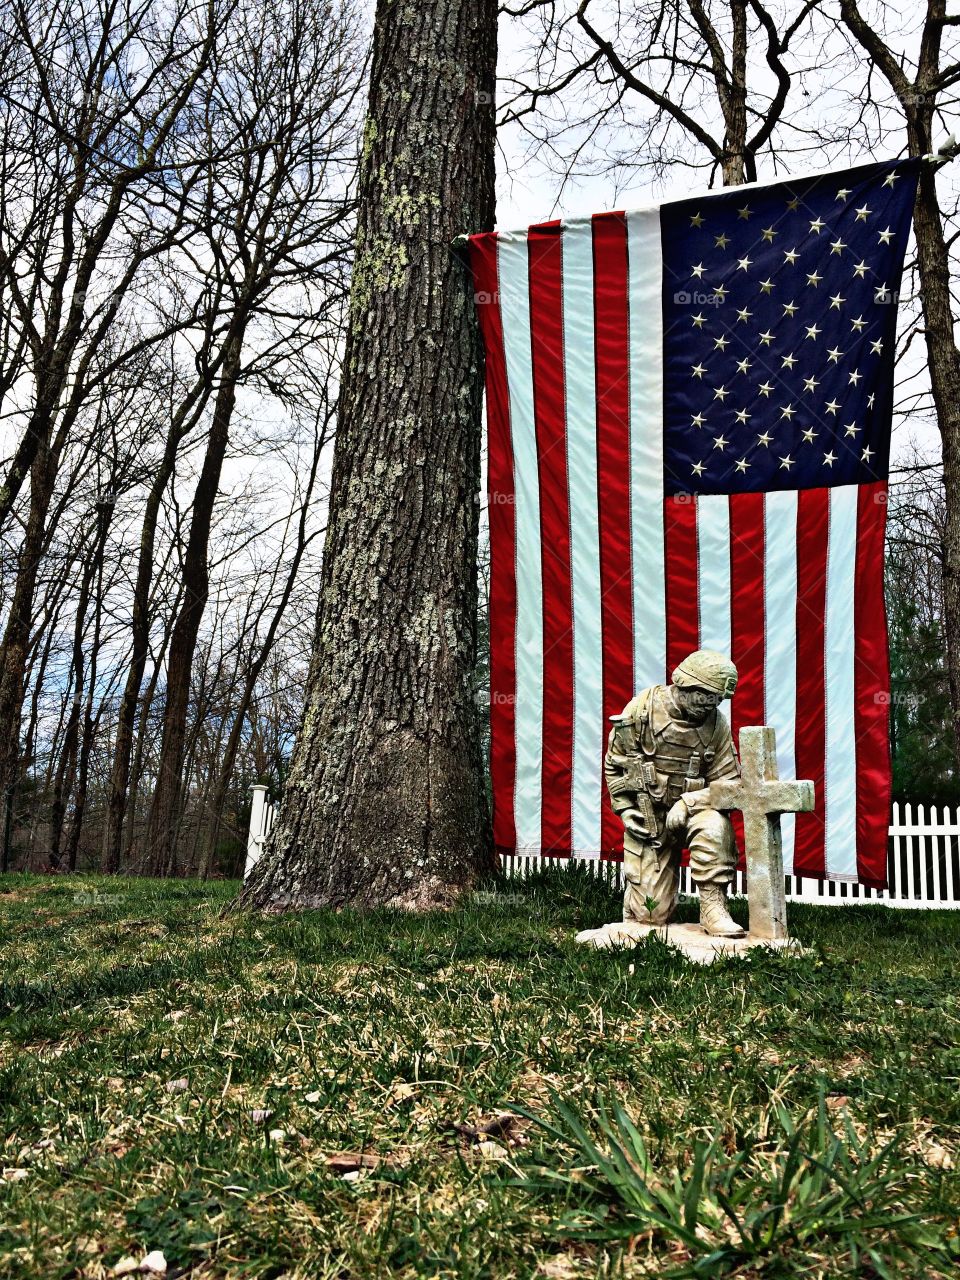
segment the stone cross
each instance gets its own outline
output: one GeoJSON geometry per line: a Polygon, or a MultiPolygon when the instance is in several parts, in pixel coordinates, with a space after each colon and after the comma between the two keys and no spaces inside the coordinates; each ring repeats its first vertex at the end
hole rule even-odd
{"type": "Polygon", "coordinates": [[[766,939],[787,938],[785,893],[780,813],[813,811],[815,805],[813,781],[781,781],[778,776],[775,730],[767,725],[740,729],[741,779],[713,781],[709,786],[710,806],[721,811],[739,810],[743,813],[744,827],[750,936],[766,939]]]}

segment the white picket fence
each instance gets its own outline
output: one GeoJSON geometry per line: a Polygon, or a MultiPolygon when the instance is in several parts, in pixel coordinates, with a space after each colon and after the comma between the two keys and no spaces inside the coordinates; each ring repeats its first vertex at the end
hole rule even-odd
{"type": "MultiPolygon", "coordinates": [[[[788,900],[834,905],[878,903],[897,908],[960,909],[960,810],[921,805],[895,805],[888,843],[888,889],[880,891],[853,883],[787,876],[785,888],[788,900]]],[[[275,819],[275,806],[268,798],[268,788],[259,785],[252,788],[253,793],[245,872],[246,877],[257,860],[275,819]]],[[[521,854],[502,859],[507,877],[523,877],[556,860],[521,854]]],[[[590,860],[584,864],[613,887],[622,888],[622,868],[620,863],[590,860]]],[[[695,893],[686,868],[681,871],[681,893],[695,893]]],[[[738,871],[733,892],[745,893],[745,875],[738,871]]]]}

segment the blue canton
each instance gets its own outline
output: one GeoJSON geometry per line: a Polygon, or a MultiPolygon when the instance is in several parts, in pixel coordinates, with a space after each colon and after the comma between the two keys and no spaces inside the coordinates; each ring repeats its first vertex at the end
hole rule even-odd
{"type": "Polygon", "coordinates": [[[661,210],[663,258],[665,493],[728,494],[867,483],[886,478],[889,458],[898,294],[921,160],[866,165],[844,172],[755,188],[736,188],[705,198],[665,204],[661,210]]]}

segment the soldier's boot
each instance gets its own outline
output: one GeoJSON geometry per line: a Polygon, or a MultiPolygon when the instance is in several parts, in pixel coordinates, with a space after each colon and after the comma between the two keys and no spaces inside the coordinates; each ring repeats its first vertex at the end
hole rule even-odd
{"type": "Polygon", "coordinates": [[[709,935],[721,937],[743,937],[746,931],[732,919],[727,908],[726,884],[713,881],[699,884],[700,908],[700,924],[709,935]]]}

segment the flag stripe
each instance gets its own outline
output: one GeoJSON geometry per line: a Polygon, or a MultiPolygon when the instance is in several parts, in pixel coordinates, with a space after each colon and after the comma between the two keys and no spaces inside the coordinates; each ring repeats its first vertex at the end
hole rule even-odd
{"type": "MultiPolygon", "coordinates": [[[[534,412],[527,239],[500,237],[498,241],[499,310],[503,327],[504,367],[509,393],[508,408],[513,459],[513,491],[503,490],[503,505],[514,507],[515,557],[515,622],[512,626],[508,609],[505,619],[491,618],[492,659],[497,644],[507,645],[507,633],[515,633],[515,663],[516,685],[513,695],[514,742],[509,747],[515,754],[515,796],[495,795],[495,805],[509,806],[518,850],[541,848],[543,673],[543,611],[541,569],[540,505],[536,429],[534,412]]],[[[498,693],[503,700],[512,696],[507,685],[498,693]]],[[[491,743],[492,750],[499,750],[501,743],[491,743]]],[[[491,458],[495,440],[491,435],[491,458]]]]}
{"type": "Polygon", "coordinates": [[[699,645],[727,655],[731,652],[731,587],[729,498],[725,495],[707,495],[699,498],[697,504],[699,577],[699,645]]]}
{"type": "Polygon", "coordinates": [[[731,654],[739,674],[736,696],[732,703],[731,718],[735,739],[739,744],[739,728],[744,725],[763,725],[765,721],[765,684],[764,675],[765,629],[764,568],[765,555],[763,494],[745,493],[730,496],[731,598],[731,654]]]}
{"type": "MultiPolygon", "coordinates": [[[[630,331],[627,236],[623,215],[611,214],[593,218],[593,267],[596,380],[596,436],[598,467],[599,549],[601,596],[603,704],[602,725],[606,735],[610,716],[618,714],[633,695],[633,573],[631,543],[629,485],[630,465],[629,344],[630,331]]],[[[607,799],[601,771],[599,777],[601,821],[601,848],[605,856],[622,852],[623,826],[607,799]]]]}
{"type": "Polygon", "coordinates": [[[577,854],[598,857],[601,845],[601,810],[597,801],[602,781],[603,735],[602,646],[597,458],[597,398],[595,381],[593,255],[592,224],[580,222],[563,232],[563,328],[567,426],[566,431],[569,504],[573,646],[573,734],[571,787],[572,799],[572,848],[577,854]]]}
{"type": "MultiPolygon", "coordinates": [[[[766,720],[776,731],[778,765],[781,778],[798,778],[794,738],[796,710],[796,634],[792,621],[797,616],[797,492],[786,490],[765,494],[765,688],[766,720]]],[[[786,874],[792,874],[796,816],[786,813],[781,820],[784,866],[786,874]]]]}
{"type": "Polygon", "coordinates": [[[528,239],[530,259],[530,308],[535,419],[539,467],[541,552],[543,596],[543,742],[542,793],[549,801],[541,809],[542,846],[546,852],[569,853],[571,846],[571,781],[573,742],[573,626],[567,469],[566,463],[561,230],[559,222],[530,228],[528,239]]]}
{"type": "Polygon", "coordinates": [[[493,800],[493,834],[496,847],[511,850],[518,842],[514,820],[515,762],[516,649],[515,632],[517,615],[515,553],[515,502],[510,412],[505,364],[503,328],[499,304],[498,239],[491,237],[471,243],[471,260],[476,289],[476,305],[486,352],[485,368],[488,427],[488,518],[490,542],[490,765],[493,800]]]}
{"type": "Polygon", "coordinates": [[[824,775],[826,739],[824,688],[825,673],[824,626],[829,518],[829,490],[820,488],[800,491],[798,495],[797,540],[803,554],[798,554],[796,631],[797,637],[797,706],[795,740],[798,776],[815,781],[816,809],[812,814],[799,815],[796,824],[794,867],[796,875],[822,876],[826,872],[824,833],[824,775]]]}
{"type": "Polygon", "coordinates": [[[667,676],[691,652],[699,647],[699,636],[697,514],[697,500],[690,494],[679,494],[665,499],[664,535],[666,568],[667,676]]]}
{"type": "Polygon", "coordinates": [[[825,619],[825,681],[824,692],[826,707],[825,804],[825,843],[828,859],[827,869],[833,877],[856,878],[856,761],[854,663],[855,642],[854,619],[858,485],[834,487],[829,490],[830,507],[825,619]]]}
{"type": "Polygon", "coordinates": [[[857,855],[858,877],[863,883],[883,887],[886,883],[887,832],[892,783],[888,729],[890,686],[883,583],[883,555],[887,505],[887,483],[880,482],[860,488],[855,596],[855,686],[857,694],[857,855]]]}
{"type": "Polygon", "coordinates": [[[665,516],[663,500],[664,439],[663,434],[663,362],[661,357],[663,336],[662,286],[663,266],[659,210],[649,210],[627,214],[629,281],[630,418],[631,464],[629,473],[632,541],[634,644],[634,687],[638,689],[663,681],[667,643],[665,516]]]}

